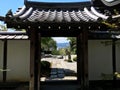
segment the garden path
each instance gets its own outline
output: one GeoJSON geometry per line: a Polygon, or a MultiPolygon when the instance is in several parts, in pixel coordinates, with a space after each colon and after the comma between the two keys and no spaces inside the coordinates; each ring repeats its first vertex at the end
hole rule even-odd
{"type": "Polygon", "coordinates": [[[51,57],[52,58],[43,58],[42,61],[45,60],[45,61],[49,61],[51,64],[51,70],[50,77],[47,78],[43,77],[42,76],[41,81],[46,81],[49,80],[47,81],[52,80],[75,80],[78,78],[76,77],[77,69],[76,62],[70,62],[64,61],[65,57],[62,59],[55,58],[51,57]]]}

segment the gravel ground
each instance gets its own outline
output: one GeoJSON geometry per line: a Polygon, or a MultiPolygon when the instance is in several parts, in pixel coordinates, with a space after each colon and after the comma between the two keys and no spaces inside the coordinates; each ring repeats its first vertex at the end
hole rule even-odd
{"type": "MultiPolygon", "coordinates": [[[[59,72],[60,68],[62,70],[64,70],[64,74],[65,74],[63,78],[60,78],[55,75],[54,76],[50,76],[52,77],[56,76],[57,77],[52,80],[75,80],[78,78],[76,77],[77,71],[77,63],[75,62],[71,62],[63,61],[66,59],[65,55],[63,59],[59,59],[54,57],[46,58],[42,58],[41,62],[42,61],[47,61],[51,63],[51,65],[52,71],[54,70],[53,69],[57,68],[57,72],[59,72]]],[[[49,80],[49,78],[45,79],[47,78],[43,77],[41,79],[42,81],[47,80],[49,80]]],[[[55,72],[52,72],[54,75],[55,72]]],[[[73,55],[72,58],[74,57],[73,55]]],[[[51,78],[50,79],[51,81],[51,78]]]]}

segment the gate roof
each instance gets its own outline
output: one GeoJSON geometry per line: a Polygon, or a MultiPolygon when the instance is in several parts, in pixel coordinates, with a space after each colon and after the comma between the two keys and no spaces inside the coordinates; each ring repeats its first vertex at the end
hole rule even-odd
{"type": "Polygon", "coordinates": [[[80,29],[83,27],[87,28],[89,30],[97,30],[101,29],[108,30],[110,26],[112,28],[117,28],[120,26],[116,24],[120,23],[119,22],[120,14],[116,12],[119,12],[120,11],[116,8],[108,8],[98,6],[100,7],[95,6],[89,2],[70,3],[48,3],[27,2],[24,6],[20,8],[14,13],[13,13],[10,9],[6,15],[5,20],[5,21],[7,24],[8,28],[23,28],[28,29],[32,27],[32,28],[43,29],[47,29],[58,30],[62,28],[63,29],[73,29],[75,30],[80,29]],[[109,27],[106,27],[107,26],[109,27]]]}

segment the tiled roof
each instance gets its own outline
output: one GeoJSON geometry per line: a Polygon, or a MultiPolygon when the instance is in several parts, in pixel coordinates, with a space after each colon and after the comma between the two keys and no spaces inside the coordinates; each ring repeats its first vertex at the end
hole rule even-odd
{"type": "Polygon", "coordinates": [[[20,39],[23,40],[28,39],[28,36],[26,35],[0,35],[0,40],[3,39],[10,39],[8,40],[12,39],[16,40],[20,39]]]}
{"type": "Polygon", "coordinates": [[[22,8],[18,8],[18,9],[14,14],[10,9],[6,15],[6,16],[4,19],[5,23],[7,23],[7,27],[12,28],[19,28],[17,29],[24,28],[28,29],[32,28],[36,28],[41,30],[46,29],[53,30],[60,30],[62,26],[62,30],[71,29],[75,30],[75,28],[78,29],[80,27],[86,27],[86,28],[95,30],[99,29],[100,31],[101,27],[107,30],[112,27],[114,27],[118,29],[119,25],[118,24],[120,16],[118,7],[117,9],[113,8],[109,9],[104,7],[98,7],[91,5],[93,4],[83,3],[56,3],[35,3],[36,2],[32,3],[30,2],[26,4],[22,8]],[[115,22],[115,26],[114,24],[115,22]],[[72,25],[72,29],[71,27],[72,25]],[[87,27],[86,26],[87,24],[87,27]]]}
{"type": "Polygon", "coordinates": [[[28,35],[27,37],[26,33],[20,32],[0,32],[0,40],[5,40],[3,39],[12,40],[28,40],[28,35]]]}
{"type": "MultiPolygon", "coordinates": [[[[96,11],[98,10],[92,6],[90,8],[84,7],[83,10],[77,9],[79,10],[50,10],[49,8],[49,10],[33,8],[33,7],[28,8],[25,6],[24,6],[17,11],[16,12],[16,13],[12,15],[10,14],[7,15],[8,17],[14,19],[18,21],[22,21],[21,20],[25,22],[27,21],[28,22],[95,22],[103,20],[106,20],[110,17],[104,14],[100,13],[100,11],[96,11]]],[[[118,16],[112,16],[112,18],[116,18],[120,17],[120,15],[116,15],[118,16]]]]}

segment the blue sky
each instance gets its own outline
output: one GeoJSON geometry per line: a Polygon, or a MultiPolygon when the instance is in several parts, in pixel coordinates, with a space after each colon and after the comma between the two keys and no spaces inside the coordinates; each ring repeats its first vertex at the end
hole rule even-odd
{"type": "Polygon", "coordinates": [[[39,2],[37,1],[46,2],[78,2],[87,1],[91,1],[89,0],[27,0],[30,1],[35,1],[39,2]]]}
{"type": "Polygon", "coordinates": [[[53,37],[54,40],[58,43],[69,43],[69,39],[68,41],[66,37],[53,37]]]}
{"type": "Polygon", "coordinates": [[[18,7],[22,7],[24,4],[24,0],[0,0],[0,16],[4,16],[8,11],[8,10],[12,9],[13,13],[14,12],[16,11],[18,7]]]}
{"type": "MultiPolygon", "coordinates": [[[[4,16],[8,11],[9,9],[13,9],[12,10],[14,13],[16,11],[18,7],[22,7],[24,4],[24,0],[0,0],[0,16],[4,16]]],[[[89,0],[28,0],[31,1],[35,1],[48,2],[78,2],[87,1],[91,1],[89,0]]]]}
{"type": "MultiPolygon", "coordinates": [[[[24,0],[0,0],[0,16],[5,16],[9,9],[10,10],[11,8],[12,12],[15,12],[18,8],[23,6],[24,4],[24,0]]],[[[31,0],[31,1],[35,1],[48,2],[66,2],[64,1],[69,2],[77,2],[88,1],[90,0],[31,0]]],[[[70,42],[66,39],[68,38],[62,37],[54,37],[54,39],[57,43],[66,42],[70,42]]],[[[0,24],[4,24],[2,23],[0,22],[0,24]]],[[[30,0],[29,0],[29,1],[30,1],[30,0]]]]}

